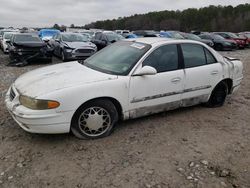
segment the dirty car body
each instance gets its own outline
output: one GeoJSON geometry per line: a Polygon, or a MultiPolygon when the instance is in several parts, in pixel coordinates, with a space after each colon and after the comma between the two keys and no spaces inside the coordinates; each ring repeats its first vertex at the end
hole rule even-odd
{"type": "Polygon", "coordinates": [[[5,100],[7,108],[15,120],[24,130],[34,133],[67,133],[71,130],[77,137],[86,136],[89,138],[97,138],[101,136],[107,136],[107,131],[111,131],[111,128],[106,130],[106,126],[117,122],[118,119],[125,120],[140,117],[159,112],[209,102],[215,90],[220,86],[224,88],[227,83],[226,95],[231,94],[238,89],[243,78],[242,72],[243,66],[239,60],[224,58],[211,48],[204,44],[199,42],[186,40],[176,40],[161,38],[136,38],[122,41],[115,43],[100,51],[88,59],[82,64],[78,62],[72,62],[41,68],[27,73],[18,78],[11,86],[7,93],[5,100]],[[33,109],[32,105],[42,107],[38,109],[33,109]],[[44,104],[45,101],[46,105],[36,105],[39,104],[44,104]]]}

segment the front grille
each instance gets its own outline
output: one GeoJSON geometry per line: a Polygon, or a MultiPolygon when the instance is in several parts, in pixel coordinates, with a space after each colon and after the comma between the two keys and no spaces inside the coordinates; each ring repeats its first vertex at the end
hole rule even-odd
{"type": "Polygon", "coordinates": [[[77,48],[76,53],[93,53],[95,51],[92,49],[78,49],[77,48]]]}
{"type": "Polygon", "coordinates": [[[16,95],[12,87],[11,86],[10,93],[10,100],[12,101],[16,96],[16,95]]]}

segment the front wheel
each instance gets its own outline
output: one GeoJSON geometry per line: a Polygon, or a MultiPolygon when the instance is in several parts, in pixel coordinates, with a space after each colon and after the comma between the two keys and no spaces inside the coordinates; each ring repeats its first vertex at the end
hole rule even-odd
{"type": "Polygon", "coordinates": [[[208,102],[207,101],[206,106],[211,107],[219,107],[223,106],[224,103],[226,99],[228,92],[228,87],[226,83],[222,82],[220,83],[216,86],[212,92],[208,102]]]}
{"type": "Polygon", "coordinates": [[[67,60],[66,56],[63,49],[62,51],[61,49],[61,58],[63,62],[66,62],[67,60]]]}
{"type": "Polygon", "coordinates": [[[71,126],[71,130],[73,134],[77,137],[81,139],[95,139],[105,137],[111,134],[113,130],[115,124],[118,120],[118,113],[115,106],[111,101],[107,100],[100,99],[98,100],[92,101],[80,107],[76,112],[73,117],[71,126]]]}

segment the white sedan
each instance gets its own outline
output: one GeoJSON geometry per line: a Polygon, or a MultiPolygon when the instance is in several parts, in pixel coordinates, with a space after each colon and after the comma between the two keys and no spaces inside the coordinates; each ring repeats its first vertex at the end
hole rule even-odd
{"type": "Polygon", "coordinates": [[[73,132],[74,135],[80,138],[100,138],[110,134],[118,120],[126,120],[164,111],[203,103],[210,107],[218,107],[223,105],[227,95],[231,94],[238,89],[243,78],[243,64],[237,59],[225,58],[203,43],[186,40],[176,40],[160,38],[138,38],[115,43],[105,48],[83,62],[76,61],[45,67],[27,73],[19,77],[11,86],[7,93],[5,101],[7,108],[14,119],[24,130],[33,133],[41,133],[52,134],[73,132]]]}

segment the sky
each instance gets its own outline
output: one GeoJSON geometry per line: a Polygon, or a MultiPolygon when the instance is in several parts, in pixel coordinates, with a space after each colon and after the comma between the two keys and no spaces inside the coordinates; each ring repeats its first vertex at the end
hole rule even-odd
{"type": "Polygon", "coordinates": [[[250,0],[159,0],[155,1],[149,0],[0,0],[0,26],[9,27],[9,26],[18,27],[45,27],[52,26],[56,23],[60,25],[65,25],[70,26],[71,24],[83,26],[84,25],[99,20],[110,19],[154,11],[169,10],[183,10],[189,8],[198,8],[213,5],[229,5],[236,6],[239,4],[250,3],[250,0]]]}

